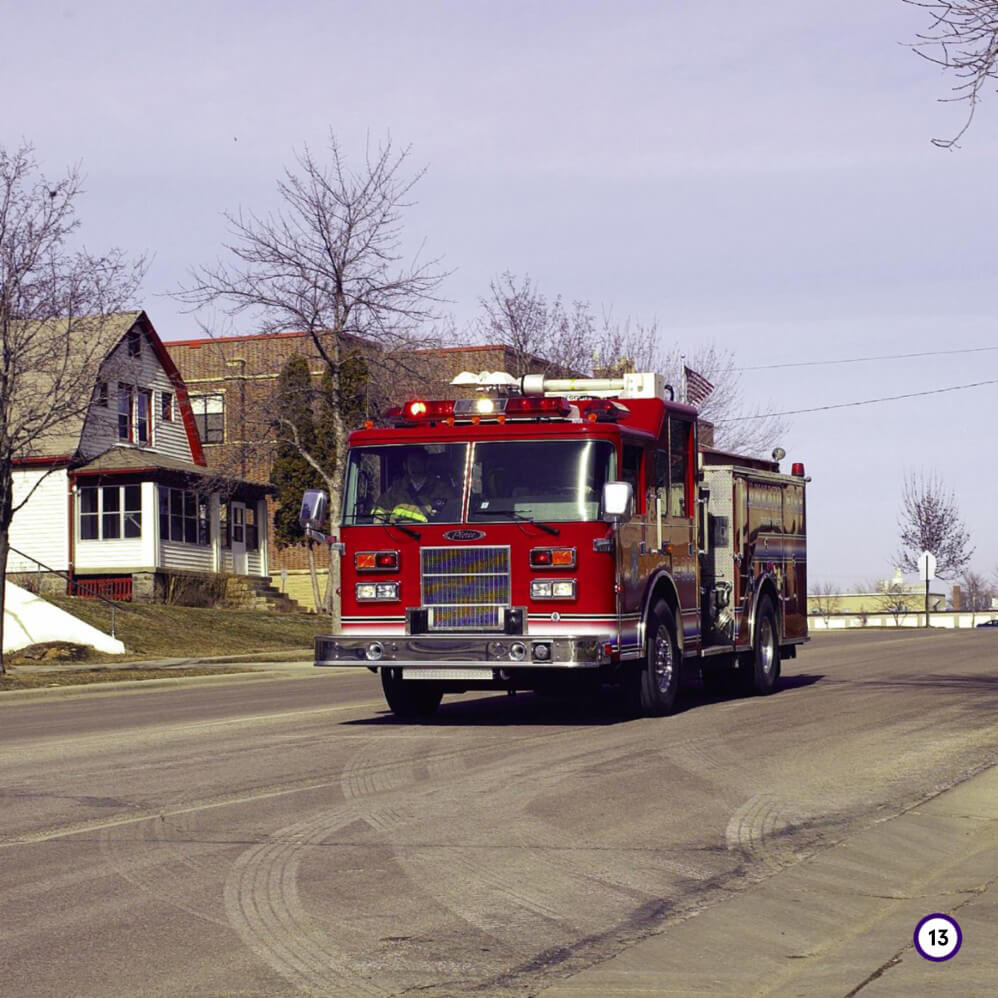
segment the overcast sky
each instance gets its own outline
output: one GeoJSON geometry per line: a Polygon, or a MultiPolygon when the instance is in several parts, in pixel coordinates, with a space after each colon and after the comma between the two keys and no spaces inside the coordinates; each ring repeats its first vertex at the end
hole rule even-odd
{"type": "MultiPolygon", "coordinates": [[[[902,45],[927,25],[924,14],[895,0],[723,2],[400,2],[36,2],[1,0],[0,141],[10,149],[27,139],[50,175],[79,162],[87,180],[80,207],[87,244],[96,249],[113,245],[152,256],[143,304],[165,340],[199,335],[168,294],[192,267],[221,253],[224,209],[274,207],[274,180],[305,142],[318,151],[332,128],[348,157],[361,153],[367,136],[412,146],[412,164],[428,168],[406,222],[407,239],[454,270],[444,290],[458,325],[471,322],[491,278],[504,270],[530,274],[542,290],[659,324],[666,340],[728,348],[745,367],[936,351],[970,351],[939,356],[752,371],[744,375],[748,401],[788,411],[998,379],[994,298],[998,208],[992,198],[997,157],[998,95],[989,94],[960,150],[943,152],[929,143],[962,125],[963,106],[939,103],[951,82],[902,45]]],[[[842,587],[892,574],[902,479],[908,469],[936,470],[954,490],[978,551],[973,566],[988,575],[998,567],[995,515],[997,384],[959,392],[792,417],[783,447],[814,476],[809,492],[811,584],[828,579],[842,587]]]]}

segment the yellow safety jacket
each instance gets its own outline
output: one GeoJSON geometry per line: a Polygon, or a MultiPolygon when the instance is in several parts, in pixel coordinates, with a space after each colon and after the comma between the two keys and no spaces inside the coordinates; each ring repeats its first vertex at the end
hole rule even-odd
{"type": "Polygon", "coordinates": [[[436,479],[428,478],[419,490],[407,479],[389,489],[377,500],[372,510],[372,516],[377,519],[386,520],[399,520],[411,522],[426,523],[450,497],[448,490],[436,479]]]}

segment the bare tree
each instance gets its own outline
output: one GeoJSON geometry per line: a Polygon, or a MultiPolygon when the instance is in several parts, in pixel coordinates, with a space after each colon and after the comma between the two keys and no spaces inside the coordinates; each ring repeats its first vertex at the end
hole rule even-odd
{"type": "Polygon", "coordinates": [[[963,608],[970,611],[972,615],[972,624],[976,623],[976,612],[990,610],[993,591],[987,580],[984,576],[967,568],[960,578],[960,586],[963,608]]]}
{"type": "Polygon", "coordinates": [[[489,294],[479,300],[484,314],[479,323],[481,335],[490,342],[497,342],[510,347],[514,355],[515,370],[508,372],[518,377],[528,373],[548,373],[567,369],[580,372],[589,371],[597,341],[595,321],[587,303],[575,302],[566,307],[560,296],[550,300],[539,290],[528,275],[521,279],[507,271],[490,282],[489,294]]]}
{"type": "Polygon", "coordinates": [[[688,349],[677,344],[666,345],[656,322],[618,321],[608,309],[598,320],[588,302],[574,302],[567,307],[559,296],[549,301],[528,275],[521,278],[507,271],[491,282],[488,295],[481,299],[482,313],[478,330],[479,337],[512,347],[517,367],[512,373],[517,376],[530,372],[570,371],[585,375],[596,373],[604,376],[651,369],[662,374],[670,385],[679,386],[685,365],[691,367],[713,384],[715,389],[700,408],[700,417],[716,426],[717,447],[760,454],[768,452],[786,430],[786,423],[762,409],[748,409],[744,402],[741,379],[732,354],[713,345],[688,349]]]}
{"type": "Polygon", "coordinates": [[[892,581],[885,581],[881,586],[876,598],[876,606],[880,612],[890,614],[893,618],[896,627],[900,627],[901,618],[910,611],[909,602],[912,596],[906,589],[903,582],[896,579],[892,581]]]}
{"type": "Polygon", "coordinates": [[[931,15],[932,25],[923,33],[918,34],[912,48],[917,54],[953,74],[957,81],[953,87],[953,96],[943,100],[967,102],[968,107],[967,117],[956,135],[948,139],[933,139],[933,144],[943,148],[952,148],[968,130],[972,122],[981,93],[988,81],[998,79],[998,0],[903,0],[910,5],[925,9],[931,15]]]}
{"type": "Polygon", "coordinates": [[[812,594],[812,599],[817,612],[824,620],[827,628],[830,621],[831,616],[839,611],[841,591],[832,583],[826,582],[817,584],[812,594]]]}
{"type": "Polygon", "coordinates": [[[6,569],[10,545],[9,531],[15,513],[27,503],[47,472],[45,468],[32,487],[14,498],[14,468],[18,462],[51,452],[52,441],[69,438],[90,405],[98,371],[108,346],[100,333],[106,316],[121,310],[136,292],[143,270],[142,260],[128,261],[119,249],[98,256],[69,246],[79,225],[74,206],[81,192],[81,176],[75,167],[55,181],[40,175],[32,147],[25,145],[10,153],[0,146],[0,669],[3,673],[2,643],[6,569]]]}
{"type": "Polygon", "coordinates": [[[937,560],[936,573],[942,579],[954,578],[967,566],[974,552],[968,533],[961,519],[954,493],[946,489],[936,473],[910,472],[905,479],[902,495],[902,504],[898,521],[901,547],[897,563],[906,572],[918,571],[918,557],[925,551],[931,552],[937,560]]]}
{"type": "MultiPolygon", "coordinates": [[[[330,431],[335,441],[335,457],[330,468],[297,436],[293,422],[273,414],[302,455],[321,476],[329,492],[331,522],[338,524],[348,428],[342,415],[342,368],[351,337],[375,343],[384,370],[424,341],[419,329],[436,316],[436,291],[444,276],[437,261],[404,260],[402,249],[402,217],[421,172],[407,173],[408,148],[395,152],[390,141],[368,151],[361,166],[351,169],[334,136],[330,133],[326,161],[321,160],[306,147],[277,184],[279,209],[266,216],[240,210],[226,215],[232,240],[226,247],[232,259],[194,270],[191,284],[177,295],[195,308],[212,307],[231,318],[250,318],[254,329],[264,332],[305,331],[325,367],[332,399],[330,431]]],[[[339,588],[339,561],[332,558],[330,588],[339,588]]],[[[340,628],[340,608],[334,599],[333,627],[340,628]]]]}

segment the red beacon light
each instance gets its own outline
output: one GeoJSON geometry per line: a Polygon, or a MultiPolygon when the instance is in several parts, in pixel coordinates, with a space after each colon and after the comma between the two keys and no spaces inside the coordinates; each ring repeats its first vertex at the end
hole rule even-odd
{"type": "Polygon", "coordinates": [[[793,476],[803,478],[805,477],[805,467],[803,462],[794,462],[792,466],[791,472],[793,476]]]}
{"type": "Polygon", "coordinates": [[[629,416],[631,410],[611,399],[594,399],[585,402],[586,419],[593,422],[616,422],[629,416]]]}
{"type": "Polygon", "coordinates": [[[546,416],[551,417],[567,417],[571,410],[571,405],[565,397],[555,396],[517,396],[506,399],[505,414],[509,417],[521,416],[532,417],[546,416]]]}
{"type": "Polygon", "coordinates": [[[454,400],[411,400],[402,407],[400,417],[403,422],[417,423],[435,420],[443,420],[454,415],[454,400]]]}

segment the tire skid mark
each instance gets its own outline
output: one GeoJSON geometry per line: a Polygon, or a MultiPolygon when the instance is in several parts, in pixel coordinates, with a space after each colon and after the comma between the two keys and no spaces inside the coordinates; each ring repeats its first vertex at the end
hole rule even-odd
{"type": "Polygon", "coordinates": [[[795,861],[797,857],[790,846],[779,838],[782,832],[793,827],[797,822],[784,808],[783,803],[773,795],[764,793],[753,796],[733,814],[726,827],[726,843],[729,851],[740,851],[753,860],[762,863],[767,870],[780,869],[795,861]]]}
{"type": "Polygon", "coordinates": [[[347,954],[335,946],[329,932],[315,923],[305,910],[298,892],[298,877],[300,862],[311,846],[318,845],[330,835],[355,822],[359,816],[353,806],[341,806],[276,831],[269,842],[253,847],[239,856],[225,885],[225,906],[229,921],[251,951],[299,990],[319,994],[339,993],[375,996],[383,996],[389,993],[371,982],[358,972],[347,954]]]}
{"type": "Polygon", "coordinates": [[[566,946],[575,938],[579,914],[578,891],[567,891],[563,911],[544,894],[528,889],[549,867],[549,851],[532,841],[509,843],[508,831],[541,787],[564,781],[564,765],[571,769],[591,763],[592,757],[566,737],[572,733],[561,730],[490,743],[463,743],[433,752],[434,736],[366,740],[342,767],[339,782],[346,803],[274,832],[268,841],[247,850],[238,858],[225,885],[225,908],[230,922],[249,949],[295,987],[308,992],[383,995],[387,993],[359,970],[365,955],[352,956],[332,943],[336,925],[321,926],[308,914],[298,893],[299,866],[310,849],[350,824],[361,821],[394,852],[394,861],[413,886],[464,922],[525,957],[536,953],[538,939],[555,937],[566,946]],[[473,819],[461,821],[468,796],[489,796],[498,827],[492,849],[473,819]],[[428,846],[403,842],[402,831],[446,839],[428,846]],[[540,755],[523,750],[545,743],[551,747],[540,755]]]}
{"type": "Polygon", "coordinates": [[[214,899],[206,899],[204,905],[191,904],[188,884],[203,885],[209,880],[205,873],[216,874],[218,870],[213,866],[193,859],[190,854],[179,850],[173,841],[163,837],[165,821],[156,816],[137,826],[131,826],[129,840],[120,839],[121,828],[109,828],[101,830],[98,841],[101,856],[113,869],[116,874],[145,894],[199,919],[221,926],[228,924],[214,899]],[[184,868],[184,875],[176,876],[170,871],[178,864],[184,868]],[[137,850],[132,858],[124,855],[129,847],[137,850]]]}

